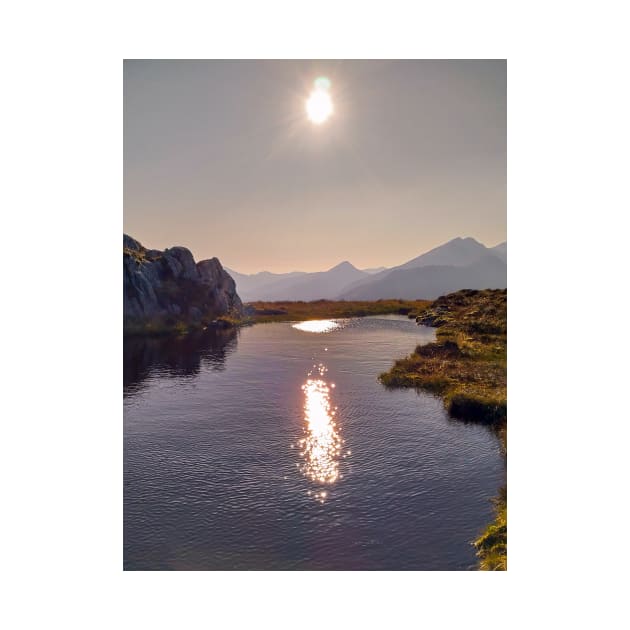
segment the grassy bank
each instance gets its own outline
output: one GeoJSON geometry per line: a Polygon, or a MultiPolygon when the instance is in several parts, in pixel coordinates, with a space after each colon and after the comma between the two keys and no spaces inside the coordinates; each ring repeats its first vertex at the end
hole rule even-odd
{"type": "Polygon", "coordinates": [[[450,416],[464,420],[481,422],[499,427],[506,421],[507,411],[506,388],[506,348],[507,344],[506,311],[507,296],[505,290],[463,291],[438,298],[417,318],[419,323],[437,327],[437,342],[417,347],[411,355],[396,362],[389,372],[381,374],[380,379],[387,387],[417,387],[442,396],[450,416]]]}
{"type": "Polygon", "coordinates": [[[507,570],[507,489],[503,487],[494,501],[495,519],[473,543],[477,551],[477,555],[479,558],[479,569],[493,571],[498,570],[507,570]]]}
{"type": "Polygon", "coordinates": [[[252,320],[256,323],[260,323],[280,321],[300,321],[318,319],[361,317],[372,315],[395,314],[407,315],[414,318],[429,305],[431,301],[421,300],[404,300],[393,299],[389,300],[365,301],[343,301],[321,300],[307,302],[297,301],[266,302],[262,301],[251,302],[245,305],[251,313],[252,320]]]}
{"type": "MultiPolygon", "coordinates": [[[[418,316],[418,323],[436,327],[437,342],[418,347],[407,357],[396,361],[390,371],[380,375],[381,382],[388,387],[412,387],[428,391],[441,397],[450,416],[465,421],[491,425],[506,450],[507,418],[507,290],[464,290],[438,298],[418,316]]],[[[507,509],[506,494],[504,489],[496,500],[496,517],[475,543],[481,569],[501,570],[507,567],[507,509]]]]}

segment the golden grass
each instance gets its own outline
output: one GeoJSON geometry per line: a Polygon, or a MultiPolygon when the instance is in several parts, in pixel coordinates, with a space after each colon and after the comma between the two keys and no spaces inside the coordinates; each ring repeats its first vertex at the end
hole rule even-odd
{"type": "Polygon", "coordinates": [[[380,375],[381,382],[390,387],[414,387],[440,394],[451,416],[464,420],[477,421],[498,426],[505,422],[507,411],[507,295],[505,290],[486,290],[482,291],[462,291],[439,298],[421,313],[417,322],[437,327],[437,342],[416,348],[408,357],[396,361],[390,371],[380,375]]]}
{"type": "Polygon", "coordinates": [[[507,570],[507,493],[505,487],[500,490],[499,496],[494,500],[495,508],[495,520],[490,524],[473,544],[477,551],[480,569],[493,571],[502,570],[507,570]]]}
{"type": "Polygon", "coordinates": [[[358,317],[387,314],[400,314],[414,317],[425,309],[431,302],[426,300],[388,300],[366,301],[344,301],[319,300],[310,302],[300,301],[281,301],[275,302],[257,301],[246,304],[246,309],[254,323],[262,323],[278,321],[301,321],[319,319],[358,317]]]}

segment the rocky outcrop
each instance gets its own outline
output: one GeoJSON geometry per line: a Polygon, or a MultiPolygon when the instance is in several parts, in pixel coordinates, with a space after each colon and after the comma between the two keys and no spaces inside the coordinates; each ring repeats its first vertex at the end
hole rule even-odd
{"type": "Polygon", "coordinates": [[[220,316],[242,317],[243,312],[242,302],[236,292],[235,282],[223,268],[219,260],[214,258],[196,263],[191,252],[187,248],[176,246],[163,251],[147,249],[129,235],[123,235],[123,278],[124,292],[123,311],[125,328],[132,328],[150,324],[159,324],[163,327],[173,326],[180,322],[194,324],[212,320],[220,316]]]}

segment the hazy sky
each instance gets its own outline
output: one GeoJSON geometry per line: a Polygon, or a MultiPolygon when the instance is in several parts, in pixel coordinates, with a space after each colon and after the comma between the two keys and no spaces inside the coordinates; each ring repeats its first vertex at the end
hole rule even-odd
{"type": "Polygon", "coordinates": [[[225,266],[247,274],[258,271],[325,270],[346,259],[359,268],[397,265],[455,236],[471,236],[490,246],[506,239],[506,63],[502,61],[125,61],[124,66],[124,231],[153,249],[182,244],[192,250],[197,260],[217,256],[225,266]],[[334,113],[327,122],[315,126],[306,116],[305,103],[318,76],[330,78],[334,113]]]}

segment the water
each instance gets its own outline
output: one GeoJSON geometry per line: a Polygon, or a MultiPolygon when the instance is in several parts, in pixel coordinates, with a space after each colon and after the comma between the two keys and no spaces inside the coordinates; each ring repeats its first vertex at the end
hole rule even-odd
{"type": "Polygon", "coordinates": [[[433,340],[434,332],[398,315],[335,321],[320,327],[327,332],[301,330],[289,323],[275,323],[181,338],[125,341],[124,402],[124,568],[128,570],[321,570],[459,570],[476,568],[475,555],[470,543],[493,517],[490,500],[504,482],[505,468],[498,441],[487,428],[449,420],[439,399],[410,390],[385,390],[376,377],[419,344],[433,340]]]}

